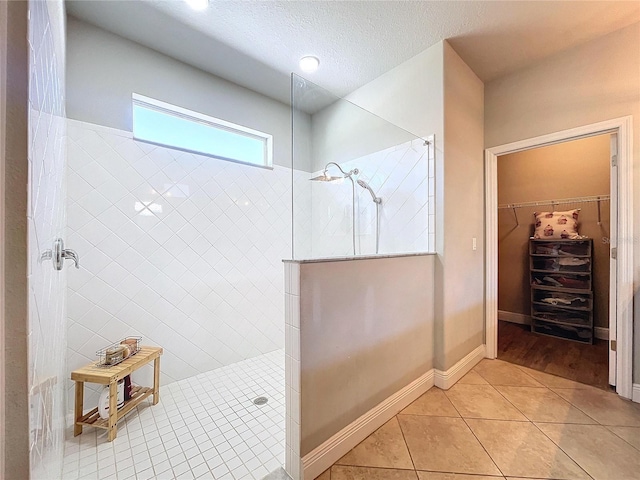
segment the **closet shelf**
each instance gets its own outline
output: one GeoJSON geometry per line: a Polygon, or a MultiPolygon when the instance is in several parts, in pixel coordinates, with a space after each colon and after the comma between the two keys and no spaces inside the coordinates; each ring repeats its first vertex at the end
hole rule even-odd
{"type": "Polygon", "coordinates": [[[531,272],[541,273],[560,274],[573,275],[586,276],[590,276],[591,274],[590,272],[586,271],[579,271],[559,270],[537,269],[531,269],[531,272]]]}
{"type": "Polygon", "coordinates": [[[532,303],[535,305],[540,306],[557,308],[565,310],[577,311],[582,312],[590,312],[592,309],[589,307],[574,307],[567,305],[560,305],[562,304],[555,305],[543,302],[533,301],[532,303]]]}
{"type": "Polygon", "coordinates": [[[535,316],[531,318],[537,321],[559,325],[574,327],[583,328],[587,328],[585,329],[591,328],[589,324],[580,323],[576,322],[566,322],[536,317],[535,316]]]}
{"type": "Polygon", "coordinates": [[[586,203],[608,201],[610,200],[610,195],[597,195],[595,196],[589,196],[566,198],[562,199],[515,203],[499,205],[497,209],[508,209],[528,207],[536,207],[540,206],[547,207],[552,207],[552,209],[559,205],[565,205],[581,203],[586,203]]]}
{"type": "Polygon", "coordinates": [[[531,287],[532,289],[536,289],[552,291],[571,293],[579,293],[583,294],[587,293],[591,293],[593,291],[590,289],[579,289],[564,287],[558,287],[543,285],[536,285],[532,284],[531,287]]]}
{"type": "Polygon", "coordinates": [[[533,253],[529,255],[532,257],[536,257],[557,258],[591,258],[591,255],[578,255],[570,254],[572,255],[562,254],[564,255],[546,253],[546,254],[535,253],[534,255],[533,253]]]}

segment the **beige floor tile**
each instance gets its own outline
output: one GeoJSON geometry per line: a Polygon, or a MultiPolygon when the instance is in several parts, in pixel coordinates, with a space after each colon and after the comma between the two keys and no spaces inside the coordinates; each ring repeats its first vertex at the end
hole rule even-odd
{"type": "Polygon", "coordinates": [[[317,476],[315,480],[331,480],[331,476],[330,469],[329,469],[324,472],[318,477],[317,476]]]}
{"type": "Polygon", "coordinates": [[[475,371],[472,370],[469,372],[456,383],[458,384],[489,384],[486,380],[475,371]]]}
{"type": "Polygon", "coordinates": [[[415,471],[411,470],[404,470],[377,468],[344,466],[335,465],[331,469],[331,480],[417,480],[417,475],[415,471]]]}
{"type": "Polygon", "coordinates": [[[453,405],[441,389],[433,387],[407,407],[400,413],[407,414],[438,416],[460,417],[460,416],[453,405]]]}
{"type": "Polygon", "coordinates": [[[438,417],[407,415],[398,415],[398,419],[415,465],[418,470],[491,475],[500,475],[501,473],[470,430],[463,419],[448,417],[438,417]]]}
{"type": "Polygon", "coordinates": [[[419,480],[502,480],[505,478],[501,476],[470,475],[464,474],[451,473],[433,472],[425,472],[417,471],[419,480]]]}
{"type": "Polygon", "coordinates": [[[620,437],[639,450],[640,450],[640,427],[623,427],[606,427],[615,434],[620,437]]]}
{"type": "Polygon", "coordinates": [[[503,385],[524,386],[540,387],[544,386],[515,365],[499,360],[484,359],[472,370],[479,374],[492,385],[503,385]]]}
{"type": "Polygon", "coordinates": [[[640,427],[640,405],[623,399],[614,393],[596,389],[562,389],[552,388],[556,393],[591,417],[599,423],[604,425],[617,426],[629,426],[640,427]]]}
{"type": "Polygon", "coordinates": [[[528,419],[512,405],[491,385],[475,385],[457,384],[447,391],[446,395],[463,418],[479,418],[505,420],[519,420],[524,421],[528,419]]]}
{"type": "Polygon", "coordinates": [[[637,480],[640,476],[640,456],[637,450],[602,426],[596,425],[537,424],[540,429],[578,463],[596,480],[637,480]]]}
{"type": "Polygon", "coordinates": [[[339,460],[335,463],[342,465],[391,468],[402,469],[414,469],[413,464],[403,437],[397,418],[395,416],[339,460]]]}
{"type": "Polygon", "coordinates": [[[520,411],[530,420],[540,422],[572,423],[585,424],[595,424],[596,422],[554,392],[546,388],[509,386],[496,386],[495,388],[520,411]]]}
{"type": "Polygon", "coordinates": [[[577,382],[558,376],[521,366],[517,366],[517,367],[540,383],[547,387],[564,388],[590,389],[595,387],[577,382]]]}
{"type": "Polygon", "coordinates": [[[589,479],[588,475],[569,457],[530,422],[497,421],[491,420],[467,419],[468,424],[483,446],[498,466],[504,475],[509,476],[574,480],[589,479]]]}

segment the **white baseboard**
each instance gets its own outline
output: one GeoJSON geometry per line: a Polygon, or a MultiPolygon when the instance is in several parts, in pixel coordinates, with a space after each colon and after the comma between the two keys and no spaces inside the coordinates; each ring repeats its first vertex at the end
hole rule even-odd
{"type": "Polygon", "coordinates": [[[347,426],[302,458],[304,479],[314,479],[330,467],[359,443],[432,387],[434,386],[434,370],[432,369],[382,402],[347,426]]]}
{"type": "Polygon", "coordinates": [[[598,339],[609,340],[609,328],[599,327],[595,327],[594,330],[594,337],[598,339]]]}
{"type": "Polygon", "coordinates": [[[448,390],[486,356],[486,346],[483,344],[478,347],[449,369],[445,371],[438,370],[436,369],[434,373],[435,379],[435,386],[444,390],[448,390]]]}
{"type": "Polygon", "coordinates": [[[638,403],[640,403],[640,384],[633,384],[632,393],[632,401],[638,403]]]}
{"type": "Polygon", "coordinates": [[[434,385],[445,390],[450,388],[479,362],[485,357],[486,345],[481,345],[445,372],[433,369],[391,396],[366,413],[326,441],[311,452],[303,457],[303,479],[314,479],[322,473],[353,448],[434,385]]]}
{"type": "MultiPolygon", "coordinates": [[[[498,313],[498,320],[519,324],[526,325],[531,325],[531,316],[518,313],[499,310],[498,313]]],[[[594,334],[595,338],[607,340],[609,339],[609,329],[602,327],[594,327],[594,334]]]]}
{"type": "Polygon", "coordinates": [[[498,320],[506,321],[508,322],[526,325],[531,325],[531,316],[513,312],[498,310],[498,320]]]}

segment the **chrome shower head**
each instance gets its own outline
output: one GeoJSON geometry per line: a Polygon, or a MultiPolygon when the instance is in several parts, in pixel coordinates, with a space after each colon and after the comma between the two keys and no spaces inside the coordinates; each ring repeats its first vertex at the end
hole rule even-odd
{"type": "Polygon", "coordinates": [[[323,174],[309,179],[310,181],[331,182],[342,180],[345,178],[343,177],[333,177],[329,175],[325,174],[323,174]]]}
{"type": "Polygon", "coordinates": [[[360,179],[357,180],[358,185],[367,190],[370,194],[374,203],[378,204],[382,204],[382,199],[379,197],[377,197],[373,190],[364,180],[360,179]]]}

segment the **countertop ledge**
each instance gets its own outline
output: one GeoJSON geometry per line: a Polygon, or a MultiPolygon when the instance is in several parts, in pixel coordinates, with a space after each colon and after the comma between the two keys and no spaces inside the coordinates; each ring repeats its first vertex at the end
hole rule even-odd
{"type": "Polygon", "coordinates": [[[284,259],[283,263],[305,264],[310,263],[317,263],[340,262],[347,261],[370,260],[377,259],[400,258],[406,257],[429,256],[436,255],[436,252],[418,252],[416,253],[384,254],[372,255],[351,256],[347,257],[334,257],[310,259],[302,259],[298,260],[284,259]]]}

